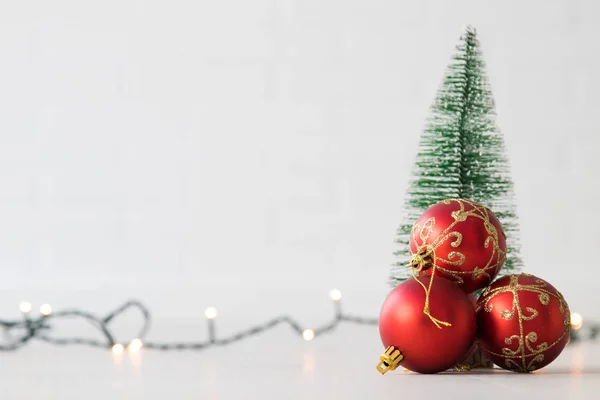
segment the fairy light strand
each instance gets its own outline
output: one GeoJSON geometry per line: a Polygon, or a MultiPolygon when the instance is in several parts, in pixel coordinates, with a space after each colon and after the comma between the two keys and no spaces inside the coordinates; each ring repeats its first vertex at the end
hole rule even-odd
{"type": "Polygon", "coordinates": [[[204,314],[207,322],[208,334],[208,340],[195,342],[172,342],[162,343],[145,341],[151,322],[151,314],[147,307],[140,302],[135,300],[129,301],[102,318],[82,310],[68,310],[54,311],[49,304],[43,304],[40,308],[40,313],[38,317],[33,317],[31,311],[33,306],[28,302],[22,302],[19,307],[23,315],[23,320],[9,321],[0,320],[0,325],[4,330],[8,343],[0,344],[0,351],[14,351],[26,345],[35,339],[54,345],[84,345],[92,347],[111,349],[114,354],[120,354],[125,351],[132,352],[138,352],[142,349],[166,350],[201,350],[213,346],[222,346],[234,343],[262,333],[281,325],[287,325],[296,333],[306,341],[310,341],[318,336],[332,331],[341,323],[345,322],[361,325],[378,325],[378,319],[366,318],[344,314],[342,310],[340,300],[342,296],[338,289],[333,289],[330,293],[330,297],[334,303],[335,315],[331,322],[315,328],[306,328],[291,317],[286,315],[279,316],[260,324],[222,338],[217,337],[216,330],[216,321],[218,314],[216,307],[208,307],[204,314]],[[103,339],[54,337],[50,335],[55,322],[70,318],[75,318],[88,321],[97,331],[103,339]],[[110,325],[112,320],[131,309],[135,309],[142,314],[143,320],[142,326],[136,337],[128,342],[122,342],[118,340],[110,325]]]}
{"type": "MultiPolygon", "coordinates": [[[[124,352],[136,353],[144,349],[168,351],[175,350],[201,350],[211,347],[228,345],[263,333],[280,325],[287,325],[300,337],[306,341],[311,341],[324,334],[332,332],[342,323],[350,323],[358,325],[377,326],[379,321],[375,318],[366,318],[343,313],[341,305],[341,292],[335,288],[329,293],[334,306],[334,317],[330,322],[318,327],[306,328],[289,316],[283,315],[225,337],[219,338],[216,332],[217,309],[211,306],[206,309],[204,316],[207,322],[208,340],[191,342],[149,342],[144,339],[150,331],[151,313],[141,302],[134,300],[127,302],[104,317],[99,317],[87,311],[72,309],[54,311],[49,304],[43,304],[37,317],[32,316],[32,303],[22,302],[19,306],[23,319],[14,321],[0,320],[0,326],[4,331],[4,343],[0,343],[0,351],[15,351],[36,339],[57,346],[81,345],[112,350],[113,354],[118,355],[124,352]],[[56,337],[51,335],[55,322],[74,318],[86,321],[96,329],[101,338],[97,339],[78,337],[56,337]],[[111,328],[111,322],[117,317],[131,309],[139,311],[143,318],[142,325],[136,336],[128,341],[119,341],[111,328]]],[[[571,342],[597,339],[600,332],[600,325],[587,322],[584,325],[582,316],[573,312],[572,319],[571,342]]]]}

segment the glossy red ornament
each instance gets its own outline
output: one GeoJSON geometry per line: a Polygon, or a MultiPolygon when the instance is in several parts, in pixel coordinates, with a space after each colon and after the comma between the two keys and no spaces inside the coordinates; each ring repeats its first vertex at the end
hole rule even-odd
{"type": "MultiPolygon", "coordinates": [[[[434,373],[450,369],[463,358],[475,340],[476,330],[476,319],[473,305],[465,293],[454,283],[442,278],[435,277],[430,287],[430,277],[424,276],[402,282],[390,293],[383,304],[379,319],[379,329],[382,341],[386,349],[393,345],[401,354],[400,365],[415,372],[424,373],[434,373]],[[429,312],[442,324],[436,324],[424,310],[426,299],[426,288],[429,288],[429,312]],[[444,322],[451,325],[444,327],[444,322]]],[[[386,368],[390,365],[384,354],[381,361],[386,368]]],[[[378,370],[384,374],[387,370],[382,371],[378,365],[378,370]]]]}
{"type": "Polygon", "coordinates": [[[506,238],[499,221],[491,210],[474,202],[462,199],[449,199],[437,203],[426,210],[413,226],[410,238],[411,266],[421,275],[431,275],[435,269],[435,275],[454,280],[467,294],[488,286],[498,274],[506,259],[506,238]]]}
{"type": "Polygon", "coordinates": [[[556,359],[568,342],[571,328],[569,307],[562,295],[549,283],[532,275],[522,274],[505,276],[499,279],[486,289],[478,300],[476,311],[479,330],[477,339],[481,349],[492,362],[502,368],[518,372],[530,372],[544,367],[556,359]]]}

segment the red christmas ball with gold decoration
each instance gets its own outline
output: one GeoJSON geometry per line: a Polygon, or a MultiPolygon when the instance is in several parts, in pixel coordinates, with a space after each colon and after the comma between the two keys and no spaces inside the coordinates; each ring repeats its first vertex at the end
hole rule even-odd
{"type": "Polygon", "coordinates": [[[411,265],[419,275],[431,275],[435,270],[435,275],[454,281],[466,292],[470,293],[488,286],[498,274],[506,259],[506,237],[499,221],[490,209],[474,202],[462,199],[448,199],[435,204],[425,211],[413,226],[410,237],[411,265]]]}
{"type": "Polygon", "coordinates": [[[412,371],[422,373],[435,373],[449,369],[461,361],[474,342],[476,333],[476,323],[475,310],[472,303],[465,293],[453,282],[439,277],[422,276],[408,280],[400,284],[388,295],[382,307],[379,319],[379,331],[386,351],[381,357],[377,368],[382,374],[400,365],[412,371]]]}
{"type": "Polygon", "coordinates": [[[545,367],[558,357],[569,341],[571,325],[569,307],[560,292],[546,281],[529,274],[508,275],[499,279],[486,289],[478,299],[476,311],[479,330],[477,339],[480,347],[492,362],[502,368],[518,372],[530,372],[545,367]]]}

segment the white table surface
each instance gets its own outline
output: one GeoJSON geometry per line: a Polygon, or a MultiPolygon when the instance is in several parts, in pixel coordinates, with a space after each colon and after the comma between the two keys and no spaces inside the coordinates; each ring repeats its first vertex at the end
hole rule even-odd
{"type": "Polygon", "coordinates": [[[306,343],[283,326],[261,335],[233,345],[196,352],[163,352],[146,349],[139,354],[115,356],[108,351],[79,347],[56,348],[42,343],[35,343],[16,352],[1,354],[0,373],[0,399],[53,399],[68,400],[123,399],[174,400],[197,399],[409,399],[523,399],[530,396],[536,400],[557,399],[600,399],[600,343],[581,343],[570,345],[552,365],[533,374],[518,374],[499,370],[495,371],[422,375],[397,370],[382,376],[374,369],[382,349],[376,328],[344,325],[332,333],[306,343]]]}

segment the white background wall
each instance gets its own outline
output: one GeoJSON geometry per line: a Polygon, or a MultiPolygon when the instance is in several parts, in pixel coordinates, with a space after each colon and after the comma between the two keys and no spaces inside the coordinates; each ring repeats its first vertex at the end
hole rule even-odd
{"type": "Polygon", "coordinates": [[[310,323],[328,318],[327,291],[335,285],[344,291],[347,308],[374,317],[387,292],[388,267],[393,261],[393,240],[410,171],[429,106],[464,24],[472,24],[478,29],[513,170],[527,271],[549,280],[563,292],[573,309],[600,318],[596,306],[600,302],[598,256],[600,190],[597,115],[600,108],[600,29],[597,22],[600,5],[592,1],[457,1],[307,0],[149,1],[113,0],[99,1],[1,1],[0,7],[0,311],[7,317],[16,315],[16,306],[22,298],[52,302],[56,307],[81,306],[102,312],[133,295],[146,301],[161,319],[195,313],[208,304],[218,305],[224,321],[253,320],[286,311],[310,323]]]}

